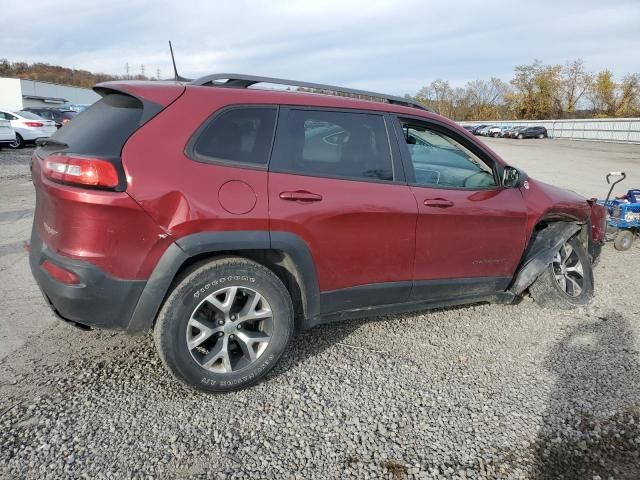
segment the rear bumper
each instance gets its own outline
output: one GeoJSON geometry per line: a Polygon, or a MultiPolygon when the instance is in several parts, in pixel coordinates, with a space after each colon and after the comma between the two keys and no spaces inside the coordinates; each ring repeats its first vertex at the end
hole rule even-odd
{"type": "Polygon", "coordinates": [[[49,249],[41,241],[34,229],[32,233],[29,260],[32,273],[47,302],[56,314],[64,320],[89,327],[126,330],[147,281],[125,280],[112,277],[90,263],[70,259],[57,254],[49,249]],[[46,259],[64,269],[74,273],[80,278],[80,283],[76,285],[64,284],[53,278],[41,265],[46,259]]]}
{"type": "Polygon", "coordinates": [[[28,129],[15,129],[17,133],[19,133],[25,141],[34,141],[39,138],[47,138],[51,136],[56,131],[50,131],[38,128],[28,129]]]}

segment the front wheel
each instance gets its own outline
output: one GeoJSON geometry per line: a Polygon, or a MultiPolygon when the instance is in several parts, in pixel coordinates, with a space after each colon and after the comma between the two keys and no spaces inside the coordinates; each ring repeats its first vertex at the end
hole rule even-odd
{"type": "Polygon", "coordinates": [[[621,251],[625,251],[631,248],[634,240],[634,233],[630,230],[619,230],[616,235],[614,239],[614,249],[621,251]]]}
{"type": "Polygon", "coordinates": [[[543,307],[553,307],[563,309],[569,309],[588,304],[592,300],[594,290],[593,281],[593,268],[588,254],[575,236],[562,245],[547,268],[534,282],[529,288],[529,292],[536,302],[543,307]]]}
{"type": "Polygon", "coordinates": [[[176,378],[190,387],[211,392],[224,392],[244,388],[258,382],[272,369],[284,352],[293,333],[294,319],[291,299],[284,285],[274,273],[254,261],[237,257],[225,257],[203,264],[191,271],[173,290],[162,308],[154,328],[154,340],[163,363],[176,378]]]}
{"type": "Polygon", "coordinates": [[[520,139],[524,139],[524,135],[522,134],[520,134],[516,136],[518,137],[516,138],[520,139]]]}

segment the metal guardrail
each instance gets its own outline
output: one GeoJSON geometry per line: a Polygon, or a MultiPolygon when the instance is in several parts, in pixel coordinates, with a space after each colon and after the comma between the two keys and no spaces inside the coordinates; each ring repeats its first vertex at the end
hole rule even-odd
{"type": "Polygon", "coordinates": [[[470,125],[489,124],[499,126],[505,125],[522,126],[531,126],[538,125],[547,127],[549,137],[582,140],[590,140],[640,144],[640,118],[624,118],[620,119],[575,119],[553,120],[503,120],[497,121],[467,122],[461,121],[457,123],[464,125],[470,125]]]}

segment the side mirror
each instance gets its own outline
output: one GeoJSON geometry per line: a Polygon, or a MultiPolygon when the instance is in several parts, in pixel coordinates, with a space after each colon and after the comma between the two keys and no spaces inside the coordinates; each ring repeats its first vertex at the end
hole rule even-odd
{"type": "Polygon", "coordinates": [[[509,166],[505,166],[503,171],[502,186],[506,188],[516,188],[520,186],[522,182],[526,179],[526,175],[520,172],[517,168],[509,166]]]}

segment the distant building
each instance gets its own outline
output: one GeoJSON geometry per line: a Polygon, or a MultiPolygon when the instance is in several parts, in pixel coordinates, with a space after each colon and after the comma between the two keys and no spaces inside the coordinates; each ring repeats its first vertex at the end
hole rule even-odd
{"type": "Polygon", "coordinates": [[[62,105],[67,103],[76,104],[91,104],[98,100],[100,96],[90,89],[44,82],[11,78],[0,78],[0,108],[17,111],[29,107],[53,107],[62,105]]]}

